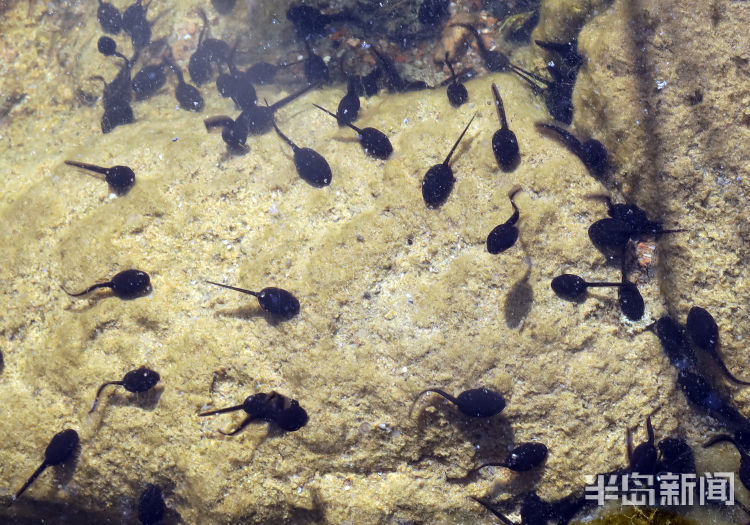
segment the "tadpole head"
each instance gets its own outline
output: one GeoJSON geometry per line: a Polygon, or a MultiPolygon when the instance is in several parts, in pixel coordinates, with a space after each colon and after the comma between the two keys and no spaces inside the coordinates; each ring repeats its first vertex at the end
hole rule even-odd
{"type": "Polygon", "coordinates": [[[133,299],[145,296],[151,293],[152,289],[149,274],[140,270],[130,269],[118,273],[112,279],[111,284],[111,288],[115,296],[121,299],[133,299]]]}
{"type": "Polygon", "coordinates": [[[494,416],[500,413],[506,407],[506,402],[504,398],[501,394],[485,388],[479,388],[477,389],[472,389],[462,392],[456,399],[456,404],[460,411],[467,416],[484,418],[494,416]]]}
{"type": "Polygon", "coordinates": [[[145,367],[141,367],[127,373],[123,379],[123,385],[126,390],[135,393],[146,392],[155,386],[160,381],[160,376],[157,372],[145,367]]]}
{"type": "Polygon", "coordinates": [[[605,218],[595,222],[589,227],[588,234],[591,241],[598,249],[607,254],[622,250],[626,245],[633,231],[633,229],[631,225],[615,218],[605,218]]]}
{"type": "Polygon", "coordinates": [[[447,92],[447,96],[450,103],[453,107],[458,107],[462,105],[467,102],[469,97],[468,92],[465,86],[460,83],[456,82],[448,85],[447,92]]]}
{"type": "Polygon", "coordinates": [[[360,143],[366,154],[377,159],[385,160],[390,157],[393,151],[393,148],[387,136],[377,129],[368,127],[361,130],[358,138],[360,143]]]}
{"type": "Polygon", "coordinates": [[[618,289],[618,298],[620,309],[627,318],[632,321],[638,321],[643,317],[645,310],[645,306],[643,298],[635,284],[627,281],[618,289]]]}
{"type": "Polygon", "coordinates": [[[455,180],[452,169],[446,164],[436,164],[428,170],[422,182],[422,194],[426,205],[430,208],[437,208],[444,204],[452,191],[455,180]]]}
{"type": "Polygon", "coordinates": [[[320,188],[330,185],[332,178],[332,174],[330,166],[325,158],[315,151],[309,148],[298,148],[294,154],[294,161],[298,173],[302,179],[313,187],[320,188]]]}
{"type": "Polygon", "coordinates": [[[520,160],[519,153],[519,148],[516,136],[509,128],[500,128],[494,134],[492,140],[492,147],[497,163],[503,171],[509,171],[515,168],[520,160]]]}
{"type": "Polygon", "coordinates": [[[116,43],[111,37],[103,36],[99,38],[97,45],[98,50],[102,55],[107,56],[113,56],[117,52],[117,48],[116,43]]]}
{"type": "Polygon", "coordinates": [[[300,309],[300,304],[294,295],[287,291],[276,287],[268,287],[261,290],[257,297],[261,308],[271,314],[279,317],[283,319],[290,319],[298,314],[300,309]]]}
{"type": "Polygon", "coordinates": [[[50,466],[58,465],[63,463],[69,459],[77,449],[79,445],[79,437],[77,432],[72,429],[65,429],[54,436],[45,450],[45,463],[50,466]]]}
{"type": "Polygon", "coordinates": [[[560,297],[569,300],[575,301],[583,299],[585,297],[587,289],[587,284],[583,278],[573,274],[563,274],[554,278],[551,283],[552,290],[560,297]]]}
{"type": "Polygon", "coordinates": [[[504,252],[515,244],[519,234],[518,228],[514,225],[504,223],[497,226],[489,233],[486,242],[486,248],[489,253],[494,255],[504,252]]]}
{"type": "Polygon", "coordinates": [[[719,337],[719,332],[717,324],[711,314],[706,310],[697,306],[693,306],[688,313],[686,325],[687,332],[693,341],[699,348],[709,351],[714,351],[718,347],[719,337]]]}
{"type": "Polygon", "coordinates": [[[548,453],[548,449],[544,444],[535,442],[521,443],[512,450],[505,461],[506,468],[518,472],[523,472],[531,470],[537,467],[543,463],[547,457],[548,453]]]}
{"type": "Polygon", "coordinates": [[[118,165],[109,169],[105,177],[106,182],[108,183],[113,192],[119,195],[123,195],[129,191],[135,183],[135,174],[132,169],[126,166],[118,165]]]}
{"type": "Polygon", "coordinates": [[[199,90],[195,86],[182,82],[176,87],[175,92],[176,97],[182,109],[190,111],[201,112],[204,106],[204,100],[199,90]]]}

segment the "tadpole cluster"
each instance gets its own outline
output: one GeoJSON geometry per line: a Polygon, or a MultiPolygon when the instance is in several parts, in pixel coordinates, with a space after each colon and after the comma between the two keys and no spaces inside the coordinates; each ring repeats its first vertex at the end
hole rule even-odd
{"type": "MultiPolygon", "coordinates": [[[[335,120],[344,133],[354,131],[365,156],[384,161],[394,156],[394,147],[386,133],[373,127],[355,125],[362,109],[360,98],[375,96],[383,87],[392,93],[430,89],[424,81],[406,78],[395,62],[371,37],[372,22],[362,12],[345,9],[334,12],[307,5],[291,5],[285,15],[306,58],[283,63],[257,62],[243,69],[235,62],[240,39],[232,43],[210,36],[210,21],[202,8],[197,11],[204,24],[186,67],[189,83],[165,39],[153,40],[151,27],[158,17],[148,18],[150,4],[137,0],[122,12],[112,3],[98,0],[96,17],[104,34],[97,41],[98,52],[117,61],[119,70],[111,82],[100,76],[91,77],[103,83],[101,127],[103,134],[134,121],[133,102],[144,103],[161,92],[173,74],[175,99],[183,110],[201,112],[206,104],[201,89],[215,79],[216,93],[234,106],[237,116],[215,115],[202,120],[207,131],[219,130],[227,151],[235,156],[250,153],[249,138],[274,131],[284,149],[290,148],[298,177],[318,192],[332,185],[334,170],[323,155],[305,145],[312,138],[296,132],[288,136],[276,120],[279,110],[321,86],[333,83],[338,68],[346,79],[346,90],[335,113],[318,104],[310,104],[335,120]],[[318,54],[321,41],[342,25],[362,37],[362,47],[375,64],[366,74],[345,73],[344,63],[318,54]],[[295,91],[272,102],[259,101],[256,87],[274,84],[281,71],[290,71],[305,82],[295,91]],[[131,58],[122,54],[114,38],[124,32],[130,38],[131,58]]],[[[718,324],[706,309],[693,305],[683,326],[674,316],[664,315],[647,328],[657,336],[669,362],[676,370],[676,386],[692,406],[716,419],[731,432],[714,436],[704,446],[731,443],[739,453],[739,479],[750,490],[750,421],[734,404],[723,380],[746,387],[750,381],[736,377],[721,357],[718,324]]],[[[566,42],[535,41],[548,55],[547,78],[513,64],[506,54],[488,47],[476,26],[458,21],[450,25],[468,30],[488,72],[516,74],[543,98],[554,122],[537,122],[536,129],[569,149],[596,180],[607,185],[615,168],[604,144],[594,137],[579,137],[564,127],[573,120],[572,94],[578,71],[585,63],[574,38],[566,42]]],[[[589,241],[609,259],[621,262],[620,279],[595,281],[570,273],[559,274],[549,284],[556,295],[571,302],[582,303],[595,288],[617,288],[619,308],[630,322],[642,320],[646,306],[635,282],[628,279],[625,261],[629,244],[644,237],[657,238],[685,230],[669,229],[634,203],[615,203],[609,195],[599,196],[609,215],[593,222],[588,229],[589,241]]],[[[650,415],[645,420],[647,439],[633,447],[631,429],[626,429],[627,466],[608,473],[611,477],[635,473],[657,476],[696,473],[692,449],[683,439],[671,437],[657,443],[650,415]]],[[[300,432],[311,420],[299,401],[271,389],[249,395],[241,404],[197,412],[198,418],[241,411],[246,415],[233,430],[217,432],[231,437],[259,420],[284,433],[300,432]]],[[[451,162],[470,128],[473,132],[463,143],[461,158],[474,135],[492,130],[476,131],[474,112],[442,161],[447,145],[434,155],[437,162],[425,172],[420,188],[428,220],[441,213],[440,207],[463,203],[448,202],[456,181],[451,162]]],[[[426,394],[434,394],[453,404],[450,414],[473,421],[498,417],[506,407],[506,396],[488,387],[471,388],[454,395],[438,387],[423,389],[415,398],[409,414],[426,394]]],[[[130,267],[78,291],[62,290],[73,299],[87,296],[91,304],[110,295],[125,301],[146,301],[153,291],[150,274],[130,267]]],[[[489,143],[498,169],[510,176],[525,159],[497,84],[493,83],[486,99],[498,114],[489,143]]],[[[521,525],[567,523],[590,503],[577,490],[563,498],[546,502],[533,489],[521,497],[521,525]]],[[[306,323],[297,295],[275,285],[253,290],[205,280],[209,284],[255,297],[261,312],[273,322],[306,323]]],[[[510,250],[519,239],[520,210],[515,200],[523,185],[514,185],[507,195],[511,210],[488,233],[482,256],[513,257],[517,250],[510,250]]],[[[72,463],[82,447],[77,431],[69,428],[52,436],[40,465],[9,501],[14,503],[47,468],[72,463]]],[[[497,466],[517,473],[540,471],[550,452],[544,443],[529,441],[514,445],[503,458],[482,462],[471,473],[497,466]]],[[[95,411],[105,387],[120,387],[136,396],[157,390],[163,376],[145,365],[125,373],[111,372],[97,390],[89,414],[95,411]]],[[[123,200],[136,182],[135,172],[124,164],[107,167],[67,159],[64,163],[105,181],[123,200]]],[[[138,498],[137,515],[142,524],[160,524],[168,510],[161,487],[148,482],[138,498]]],[[[452,17],[448,0],[423,0],[418,7],[419,36],[432,35],[452,17]]],[[[469,92],[463,81],[474,72],[456,72],[447,51],[443,62],[451,74],[445,81],[449,110],[458,112],[469,100],[469,92]]],[[[222,16],[234,11],[236,1],[212,0],[211,4],[222,16]]],[[[513,523],[494,504],[473,498],[504,523],[513,523]]],[[[414,199],[418,203],[418,188],[412,188],[414,199]]],[[[279,330],[278,338],[294,336],[279,330]]]]}

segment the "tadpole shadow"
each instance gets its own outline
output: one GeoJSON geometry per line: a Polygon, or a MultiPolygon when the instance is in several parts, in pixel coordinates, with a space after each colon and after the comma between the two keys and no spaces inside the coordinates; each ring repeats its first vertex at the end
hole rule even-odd
{"type": "Polygon", "coordinates": [[[164,386],[157,386],[147,391],[139,393],[130,393],[123,389],[117,389],[122,391],[115,392],[109,396],[107,405],[111,405],[113,407],[134,406],[144,410],[151,411],[155,409],[164,390],[164,386]]]}
{"type": "Polygon", "coordinates": [[[165,387],[157,386],[148,391],[139,393],[131,393],[118,387],[123,392],[113,392],[105,398],[101,400],[95,412],[88,414],[92,417],[97,417],[95,425],[93,430],[98,431],[107,416],[105,411],[119,407],[135,406],[146,411],[153,411],[156,407],[165,387]]]}
{"type": "Polygon", "coordinates": [[[522,251],[526,254],[525,260],[527,265],[526,271],[523,277],[514,284],[506,295],[504,305],[504,311],[506,326],[511,329],[518,328],[530,312],[533,304],[534,298],[533,289],[529,283],[532,268],[532,264],[527,252],[525,244],[519,239],[522,251]]]}
{"type": "Polygon", "coordinates": [[[79,442],[70,460],[58,465],[52,467],[54,473],[53,477],[55,485],[65,487],[72,479],[79,463],[81,452],[81,446],[79,442]]]}
{"type": "MultiPolygon", "coordinates": [[[[514,442],[514,434],[510,422],[501,414],[488,418],[473,418],[462,414],[447,401],[443,402],[438,401],[433,405],[429,405],[435,410],[429,410],[428,406],[422,407],[416,416],[416,425],[420,433],[427,427],[433,427],[439,424],[441,418],[447,419],[455,427],[465,440],[473,444],[477,453],[475,459],[477,465],[506,457],[510,445],[514,442]]],[[[460,483],[469,483],[476,478],[476,474],[469,473],[464,478],[451,478],[450,481],[460,483]]],[[[420,456],[433,456],[434,452],[426,442],[421,448],[420,456]]]]}
{"type": "Polygon", "coordinates": [[[281,318],[263,310],[260,306],[245,306],[232,309],[217,310],[215,315],[243,320],[251,320],[255,318],[262,318],[271,326],[276,326],[287,320],[282,318],[281,318]]]}
{"type": "Polygon", "coordinates": [[[90,310],[96,306],[99,302],[108,298],[113,298],[115,297],[111,291],[94,291],[91,295],[84,298],[80,297],[79,298],[67,296],[73,301],[65,307],[65,310],[75,312],[85,312],[90,310]]]}

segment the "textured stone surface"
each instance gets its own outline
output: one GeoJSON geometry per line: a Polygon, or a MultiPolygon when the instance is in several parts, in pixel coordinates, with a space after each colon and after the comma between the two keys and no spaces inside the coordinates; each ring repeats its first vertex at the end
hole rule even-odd
{"type": "MultiPolygon", "coordinates": [[[[489,519],[467,496],[493,496],[507,502],[535,485],[543,498],[559,497],[583,485],[583,475],[625,465],[624,435],[660,406],[654,422],[659,438],[678,431],[700,444],[713,422],[694,415],[673,387],[674,374],[646,325],[668,307],[683,319],[693,301],[710,309],[720,321],[727,363],[741,376],[747,323],[746,213],[742,194],[747,175],[747,40],[734,32],[748,14],[740,2],[717,2],[715,26],[711,8],[664,1],[657,8],[619,1],[560,29],[543,17],[538,37],[557,38],[584,21],[580,50],[589,59],[576,89],[575,132],[600,138],[613,151],[616,185],[655,215],[692,230],[659,243],[660,272],[639,278],[648,307],[644,321],[632,325],[619,314],[613,290],[596,291],[581,305],[560,301],[549,288],[550,279],[561,272],[578,273],[590,280],[619,278],[587,240],[586,228],[606,210],[586,196],[603,190],[571,153],[536,132],[532,124],[547,117],[542,103],[511,75],[496,75],[468,83],[471,104],[455,111],[442,91],[374,97],[364,102],[360,124],[380,128],[390,136],[396,152],[386,163],[365,158],[352,133],[309,105],[311,101],[334,109],[342,89],[313,92],[278,112],[278,122],[289,137],[324,154],[334,169],[332,186],[317,190],[297,179],[289,148],[271,133],[248,141],[253,151],[245,157],[228,157],[218,134],[206,135],[201,118],[235,111],[209,87],[201,116],[176,109],[170,86],[149,102],[134,105],[138,123],[100,135],[100,107],[80,105],[75,93],[89,74],[114,74],[113,64],[96,54],[94,16],[78,7],[69,15],[27,16],[25,2],[10,11],[0,38],[2,97],[27,93],[0,123],[4,184],[0,190],[1,290],[6,307],[0,316],[4,368],[0,377],[0,478],[8,495],[37,467],[50,436],[67,425],[79,430],[83,446],[74,474],[60,491],[47,472],[12,509],[15,516],[34,516],[36,500],[63,514],[83,510],[132,520],[134,499],[147,481],[165,485],[168,504],[189,523],[324,521],[333,523],[478,522],[489,519]],[[300,400],[310,415],[309,425],[295,434],[267,433],[265,425],[253,425],[233,439],[216,433],[239,422],[238,414],[196,418],[199,410],[239,403],[249,394],[274,389],[300,400]],[[503,391],[509,403],[501,418],[468,422],[440,399],[424,397],[411,420],[407,415],[414,395],[427,386],[456,392],[481,385],[503,391]],[[501,458],[513,443],[538,439],[551,447],[543,473],[512,477],[501,471],[456,483],[479,462],[501,458]],[[131,265],[151,273],[154,294],[128,303],[101,294],[71,300],[58,287],[81,288],[131,265]],[[303,305],[299,318],[277,324],[260,315],[253,299],[205,285],[204,278],[251,288],[276,285],[293,290],[303,305]],[[453,159],[457,185],[441,211],[425,209],[419,181],[429,166],[442,160],[475,110],[479,114],[453,159]],[[511,175],[498,171],[489,143],[498,124],[489,86],[497,82],[522,150],[522,164],[511,175]],[[159,395],[135,399],[121,390],[106,394],[96,414],[86,415],[97,386],[143,364],[162,374],[159,395]],[[109,198],[104,184],[61,164],[66,159],[132,166],[139,180],[127,197],[109,198]],[[485,235],[512,212],[506,193],[517,183],[525,189],[515,199],[521,211],[520,243],[499,257],[486,254],[485,235]],[[528,273],[534,304],[516,329],[506,324],[507,294],[528,273]],[[684,100],[700,88],[704,101],[690,107],[684,100]]],[[[736,468],[735,454],[700,457],[704,467],[736,468]]],[[[547,1],[542,14],[591,7],[547,1]]],[[[283,94],[272,86],[259,92],[273,101],[283,94]]],[[[747,395],[737,390],[735,400],[747,412],[747,395]]],[[[179,5],[173,14],[179,21],[191,7],[179,5]]]]}

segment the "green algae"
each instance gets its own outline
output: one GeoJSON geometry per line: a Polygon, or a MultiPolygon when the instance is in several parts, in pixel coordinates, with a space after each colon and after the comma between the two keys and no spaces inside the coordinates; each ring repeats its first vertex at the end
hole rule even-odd
{"type": "Polygon", "coordinates": [[[591,525],[698,525],[698,523],[685,518],[668,510],[662,509],[640,508],[634,508],[623,511],[606,515],[587,522],[591,525]]]}

